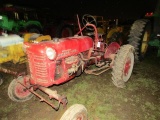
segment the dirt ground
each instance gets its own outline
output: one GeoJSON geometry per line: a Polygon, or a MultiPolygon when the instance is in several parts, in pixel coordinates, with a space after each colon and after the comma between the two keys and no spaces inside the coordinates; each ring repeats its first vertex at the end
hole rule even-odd
{"type": "MultiPolygon", "coordinates": [[[[122,89],[118,88],[114,86],[111,80],[111,72],[110,70],[103,74],[99,76],[87,75],[85,73],[78,77],[62,85],[58,86],[54,86],[49,89],[53,89],[51,90],[57,89],[58,93],[66,95],[68,99],[68,103],[67,107],[71,106],[72,104],[79,103],[84,105],[87,109],[88,116],[88,120],[160,120],[160,70],[159,71],[160,63],[160,58],[156,57],[155,51],[147,54],[143,61],[134,65],[134,69],[132,75],[130,79],[126,84],[126,88],[122,89]]],[[[51,107],[44,102],[40,102],[39,98],[35,97],[28,101],[18,103],[10,100],[7,94],[7,90],[9,85],[13,78],[14,77],[8,74],[4,74],[5,79],[4,83],[0,87],[0,119],[3,120],[59,120],[65,110],[61,105],[60,110],[56,111],[51,107]]],[[[43,92],[38,91],[36,92],[48,99],[48,98],[43,92]]],[[[58,103],[52,100],[52,102],[56,104],[58,103]]]]}

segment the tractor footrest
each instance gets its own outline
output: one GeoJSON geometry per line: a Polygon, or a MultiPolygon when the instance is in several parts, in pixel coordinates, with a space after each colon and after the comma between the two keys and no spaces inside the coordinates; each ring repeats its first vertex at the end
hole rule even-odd
{"type": "Polygon", "coordinates": [[[87,74],[99,75],[110,69],[111,68],[107,66],[109,65],[106,65],[100,68],[90,69],[85,69],[84,73],[85,72],[87,74]]]}

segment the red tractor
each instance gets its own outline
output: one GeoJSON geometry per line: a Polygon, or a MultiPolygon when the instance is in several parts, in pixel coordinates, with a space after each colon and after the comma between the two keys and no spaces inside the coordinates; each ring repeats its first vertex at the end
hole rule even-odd
{"type": "MultiPolygon", "coordinates": [[[[103,39],[102,34],[98,34],[96,26],[91,23],[95,23],[94,18],[89,20],[84,18],[83,22],[87,23],[82,29],[79,23],[80,30],[77,34],[72,37],[62,38],[54,38],[51,40],[45,40],[41,42],[29,43],[24,43],[25,52],[26,52],[28,60],[30,73],[27,75],[21,75],[17,78],[13,80],[10,84],[8,88],[8,94],[10,99],[17,102],[23,102],[30,99],[35,95],[43,101],[45,102],[56,110],[58,110],[61,104],[66,107],[67,103],[67,97],[63,95],[59,95],[56,90],[52,90],[48,88],[54,85],[59,85],[73,79],[74,77],[79,76],[84,72],[87,74],[99,75],[105,72],[110,69],[112,69],[112,80],[114,85],[120,88],[125,87],[125,83],[129,80],[133,69],[134,63],[134,47],[128,44],[121,46],[116,42],[111,42],[113,43],[107,44],[103,39]],[[58,101],[58,105],[56,106],[48,101],[36,92],[37,88],[48,95],[50,99],[54,99],[58,101]],[[83,36],[83,29],[87,29],[94,30],[89,35],[83,36]],[[91,66],[97,66],[95,67],[91,69],[91,66]]],[[[81,107],[81,112],[70,109],[77,113],[71,117],[73,118],[86,120],[85,114],[82,115],[81,113],[87,111],[81,107]]],[[[64,115],[62,120],[66,120],[66,116],[65,118],[64,115]]],[[[66,114],[67,118],[70,117],[66,114]]],[[[70,113],[69,111],[65,114],[70,113]]]]}

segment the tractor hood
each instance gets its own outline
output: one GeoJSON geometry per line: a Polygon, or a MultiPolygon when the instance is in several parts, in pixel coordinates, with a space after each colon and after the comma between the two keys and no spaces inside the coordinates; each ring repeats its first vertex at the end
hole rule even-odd
{"type": "Polygon", "coordinates": [[[78,54],[78,53],[86,51],[93,47],[93,42],[92,38],[91,38],[87,36],[78,36],[74,37],[70,37],[64,38],[57,39],[59,38],[53,38],[53,39],[49,41],[45,41],[38,43],[25,43],[25,48],[27,53],[37,55],[43,56],[47,54],[46,53],[47,48],[51,48],[51,49],[55,50],[56,54],[56,59],[59,59],[64,58],[69,56],[78,54]]]}

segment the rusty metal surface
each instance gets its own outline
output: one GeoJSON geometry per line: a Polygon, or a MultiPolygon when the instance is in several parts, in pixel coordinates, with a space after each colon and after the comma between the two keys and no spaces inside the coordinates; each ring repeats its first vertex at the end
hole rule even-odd
{"type": "Polygon", "coordinates": [[[87,69],[86,68],[84,72],[87,74],[99,75],[110,69],[111,69],[107,63],[106,65],[100,68],[97,68],[87,69]]]}

